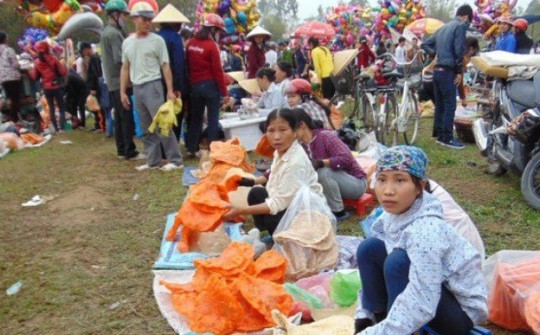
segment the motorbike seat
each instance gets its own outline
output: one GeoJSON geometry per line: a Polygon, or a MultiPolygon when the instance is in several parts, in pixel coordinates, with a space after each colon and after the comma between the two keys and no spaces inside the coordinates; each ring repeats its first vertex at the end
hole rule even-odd
{"type": "Polygon", "coordinates": [[[514,102],[527,108],[533,108],[540,107],[540,71],[533,76],[532,80],[517,80],[509,81],[507,85],[507,93],[509,98],[514,102]]]}

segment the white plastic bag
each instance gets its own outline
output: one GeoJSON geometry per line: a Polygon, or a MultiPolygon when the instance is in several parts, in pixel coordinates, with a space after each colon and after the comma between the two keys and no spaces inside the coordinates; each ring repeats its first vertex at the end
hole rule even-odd
{"type": "Polygon", "coordinates": [[[275,244],[273,249],[281,253],[288,260],[287,277],[290,281],[316,274],[333,268],[338,259],[339,249],[335,236],[336,220],[326,202],[324,197],[314,192],[307,186],[303,186],[297,193],[273,234],[275,244]]]}

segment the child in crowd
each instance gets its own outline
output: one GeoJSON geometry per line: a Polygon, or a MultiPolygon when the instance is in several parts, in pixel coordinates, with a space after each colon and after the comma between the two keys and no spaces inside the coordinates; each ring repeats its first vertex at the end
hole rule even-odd
{"type": "Polygon", "coordinates": [[[330,118],[331,110],[314,95],[310,83],[304,79],[294,79],[289,84],[285,91],[287,98],[287,102],[290,108],[300,108],[307,112],[307,113],[313,120],[322,122],[323,128],[333,130],[334,128],[330,118]]]}
{"type": "Polygon", "coordinates": [[[283,93],[280,88],[280,86],[276,84],[276,71],[270,68],[264,67],[257,71],[256,77],[260,88],[263,93],[257,103],[257,107],[263,109],[273,109],[285,107],[287,106],[287,101],[283,93]]]}
{"type": "Polygon", "coordinates": [[[224,220],[228,221],[240,215],[252,215],[256,226],[261,231],[266,230],[272,235],[296,194],[303,185],[309,185],[313,191],[322,195],[322,187],[317,181],[317,175],[306,153],[296,139],[296,132],[298,125],[294,112],[289,109],[276,109],[269,114],[266,121],[266,137],[275,151],[270,171],[263,176],[253,179],[243,178],[238,185],[252,187],[247,199],[249,206],[244,208],[234,207],[224,216],[224,220]],[[266,187],[253,187],[255,185],[263,185],[266,187]]]}
{"type": "Polygon", "coordinates": [[[298,124],[296,133],[298,139],[307,149],[308,155],[311,160],[312,164],[318,175],[318,181],[323,187],[323,192],[330,208],[339,222],[345,220],[351,215],[344,209],[343,199],[359,199],[367,189],[366,174],[355,159],[346,144],[342,142],[334,131],[323,129],[320,121],[313,121],[311,117],[302,109],[294,109],[298,124]]]}
{"type": "Polygon", "coordinates": [[[440,203],[433,195],[424,190],[427,182],[426,175],[427,157],[421,149],[410,146],[396,146],[385,151],[377,163],[375,193],[385,212],[372,226],[373,237],[361,242],[357,252],[357,257],[363,289],[356,315],[355,328],[361,335],[382,334],[412,334],[427,323],[441,335],[465,335],[477,324],[487,319],[487,291],[481,268],[481,258],[478,252],[445,221],[440,203]]]}

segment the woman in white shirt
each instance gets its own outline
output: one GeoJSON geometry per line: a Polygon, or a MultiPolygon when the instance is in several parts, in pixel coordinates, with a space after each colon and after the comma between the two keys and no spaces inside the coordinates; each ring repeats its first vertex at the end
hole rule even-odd
{"type": "Polygon", "coordinates": [[[282,108],[287,106],[287,101],[283,93],[280,88],[280,86],[275,83],[276,79],[276,70],[269,68],[262,68],[256,73],[256,78],[260,88],[263,93],[257,103],[257,107],[261,109],[271,109],[282,108]]]}
{"type": "MultiPolygon", "coordinates": [[[[285,91],[287,87],[290,82],[290,78],[292,75],[293,70],[292,65],[288,62],[284,61],[280,61],[274,66],[275,74],[275,83],[279,88],[286,102],[286,95],[285,91]]],[[[289,107],[287,103],[285,107],[289,107]]]]}
{"type": "Polygon", "coordinates": [[[307,155],[302,147],[296,140],[296,132],[298,124],[293,111],[289,109],[276,109],[269,114],[266,121],[266,135],[271,145],[275,149],[273,161],[270,170],[263,176],[253,179],[243,178],[238,185],[252,187],[248,196],[248,208],[232,207],[224,217],[225,221],[230,220],[240,215],[252,215],[256,226],[260,230],[266,230],[272,235],[297,192],[304,185],[309,185],[312,190],[322,196],[322,187],[317,181],[317,175],[307,155]],[[265,185],[265,187],[254,187],[256,185],[265,185]]]}

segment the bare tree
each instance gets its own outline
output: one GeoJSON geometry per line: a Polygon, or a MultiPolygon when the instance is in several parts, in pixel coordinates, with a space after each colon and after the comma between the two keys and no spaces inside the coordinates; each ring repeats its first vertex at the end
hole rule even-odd
{"type": "Polygon", "coordinates": [[[434,18],[446,22],[450,21],[455,15],[455,10],[457,5],[455,0],[442,1],[438,0],[427,0],[426,6],[427,8],[427,17],[434,18]]]}

